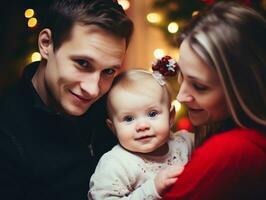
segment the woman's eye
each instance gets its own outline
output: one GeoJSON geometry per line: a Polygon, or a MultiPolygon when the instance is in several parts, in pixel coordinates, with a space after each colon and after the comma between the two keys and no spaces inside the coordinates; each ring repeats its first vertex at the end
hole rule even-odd
{"type": "Polygon", "coordinates": [[[194,82],[193,87],[198,91],[206,91],[207,89],[207,87],[203,85],[195,83],[194,82]]]}
{"type": "Polygon", "coordinates": [[[149,117],[154,117],[158,115],[158,112],[156,111],[150,111],[148,114],[149,117]]]}
{"type": "Polygon", "coordinates": [[[134,117],[132,116],[125,116],[123,119],[123,121],[128,122],[130,122],[134,120],[134,117]]]}

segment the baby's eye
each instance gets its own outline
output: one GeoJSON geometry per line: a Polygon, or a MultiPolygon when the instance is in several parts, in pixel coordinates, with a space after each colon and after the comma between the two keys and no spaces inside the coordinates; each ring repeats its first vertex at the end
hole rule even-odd
{"type": "Polygon", "coordinates": [[[126,116],[123,118],[123,121],[128,122],[130,122],[134,120],[134,117],[132,116],[128,116],[130,115],[126,116]]]}
{"type": "Polygon", "coordinates": [[[158,111],[150,111],[148,114],[149,117],[154,117],[158,115],[158,111]]]}

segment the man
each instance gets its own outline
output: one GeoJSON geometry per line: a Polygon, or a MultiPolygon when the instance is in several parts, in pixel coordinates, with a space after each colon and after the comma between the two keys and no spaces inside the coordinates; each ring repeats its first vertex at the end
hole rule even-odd
{"type": "Polygon", "coordinates": [[[26,67],[23,77],[15,87],[7,92],[0,100],[0,194],[1,199],[10,200],[50,200],[54,199],[61,200],[77,200],[86,199],[90,177],[100,156],[112,147],[113,143],[112,134],[106,131],[104,123],[105,103],[104,98],[99,99],[110,89],[113,80],[122,70],[122,63],[133,29],[132,21],[126,15],[121,7],[115,2],[111,0],[59,0],[54,2],[49,11],[46,27],[40,32],[38,40],[39,49],[42,59],[39,63],[33,63],[26,67]]]}

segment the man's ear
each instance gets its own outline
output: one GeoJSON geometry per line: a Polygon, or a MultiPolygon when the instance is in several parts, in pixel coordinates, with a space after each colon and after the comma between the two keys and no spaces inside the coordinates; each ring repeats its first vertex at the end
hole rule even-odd
{"type": "Polygon", "coordinates": [[[107,127],[108,126],[114,134],[116,133],[115,130],[113,123],[108,117],[106,120],[107,127]]]}
{"type": "Polygon", "coordinates": [[[174,106],[171,106],[170,112],[169,116],[170,114],[169,118],[170,122],[170,126],[171,128],[174,124],[175,120],[176,111],[174,106]]]}
{"type": "Polygon", "coordinates": [[[52,43],[52,34],[50,29],[46,28],[47,29],[43,29],[40,33],[38,39],[38,45],[40,53],[43,59],[47,59],[48,57],[49,51],[50,49],[53,50],[52,43]]]}

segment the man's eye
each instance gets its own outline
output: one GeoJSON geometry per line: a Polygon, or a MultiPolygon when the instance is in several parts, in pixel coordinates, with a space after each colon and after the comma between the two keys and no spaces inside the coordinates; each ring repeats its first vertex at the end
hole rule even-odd
{"type": "Polygon", "coordinates": [[[77,64],[81,67],[84,68],[88,68],[90,65],[88,61],[80,59],[81,60],[76,60],[77,64]]]}
{"type": "Polygon", "coordinates": [[[103,73],[110,76],[110,75],[114,75],[116,71],[116,70],[112,68],[108,68],[108,69],[103,70],[103,73]]]}
{"type": "Polygon", "coordinates": [[[149,117],[156,117],[158,114],[158,112],[156,111],[150,111],[148,114],[149,117]]]}
{"type": "Polygon", "coordinates": [[[123,119],[123,121],[128,122],[130,122],[134,120],[134,117],[132,116],[125,116],[123,119]]]}

